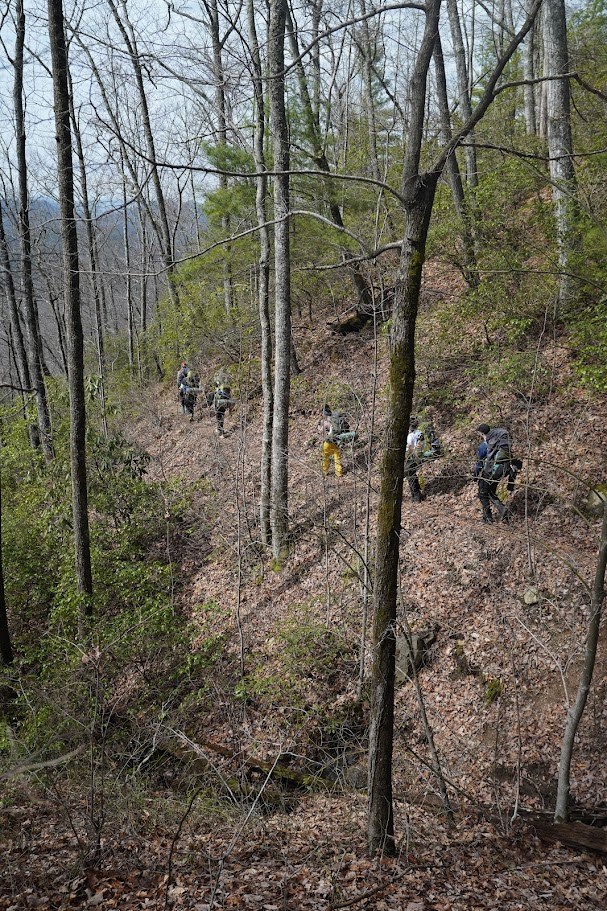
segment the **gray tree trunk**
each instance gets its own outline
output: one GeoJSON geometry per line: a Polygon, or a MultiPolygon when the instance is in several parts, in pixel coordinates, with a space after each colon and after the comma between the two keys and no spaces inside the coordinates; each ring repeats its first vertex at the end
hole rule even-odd
{"type": "MultiPolygon", "coordinates": [[[[555,214],[559,270],[560,274],[558,298],[559,306],[565,308],[571,304],[574,293],[570,271],[570,260],[576,246],[577,186],[573,158],[573,144],[571,128],[569,79],[550,78],[546,84],[547,139],[555,214]]],[[[550,77],[566,74],[569,68],[565,6],[563,0],[545,0],[543,12],[544,36],[544,75],[550,77]]]]}
{"type": "MultiPolygon", "coordinates": [[[[461,223],[461,238],[463,253],[462,273],[470,288],[478,288],[479,279],[471,215],[465,194],[457,157],[455,151],[450,154],[446,164],[447,171],[456,211],[461,223]]],[[[448,99],[445,69],[441,43],[439,34],[434,49],[434,59],[436,75],[437,91],[440,115],[442,139],[444,145],[448,145],[452,139],[452,132],[448,99]]]]}
{"type": "Polygon", "coordinates": [[[89,533],[86,461],[86,417],[84,387],[83,331],[81,319],[78,250],[74,197],[67,54],[65,39],[62,0],[48,0],[48,26],[52,68],[58,171],[58,186],[61,215],[61,231],[63,247],[69,390],[70,402],[70,452],[72,483],[72,505],[78,590],[85,596],[83,613],[89,615],[91,611],[92,577],[89,533]]]}
{"type": "MultiPolygon", "coordinates": [[[[536,87],[532,84],[524,85],[524,110],[526,129],[527,135],[537,135],[536,101],[536,87]]],[[[530,82],[535,78],[535,52],[536,30],[534,26],[530,31],[522,49],[523,63],[523,78],[530,82]]]]}
{"type": "Polygon", "coordinates": [[[178,305],[178,295],[172,280],[174,269],[174,260],[172,238],[163,188],[161,183],[151,122],[141,63],[141,59],[134,30],[128,14],[126,0],[119,0],[122,10],[124,21],[120,15],[114,0],[107,0],[116,23],[121,34],[132,65],[138,92],[142,126],[149,160],[148,164],[152,183],[154,190],[160,223],[162,244],[162,258],[167,271],[169,293],[174,304],[178,305]]]}
{"type": "Polygon", "coordinates": [[[258,176],[256,184],[256,213],[259,230],[258,301],[261,335],[261,375],[263,402],[263,423],[261,457],[260,522],[262,542],[268,547],[271,543],[271,524],[270,520],[273,407],[272,370],[272,341],[269,290],[270,262],[270,237],[267,225],[267,205],[268,185],[264,147],[266,115],[263,85],[263,74],[256,27],[253,0],[247,0],[247,13],[255,99],[254,150],[255,165],[258,176]]]}
{"type": "MultiPolygon", "coordinates": [[[[215,86],[215,105],[217,117],[216,139],[219,146],[226,147],[227,141],[226,96],[225,91],[225,75],[222,57],[222,51],[223,47],[220,32],[219,14],[217,0],[208,0],[205,4],[210,26],[213,61],[213,75],[215,86]]],[[[222,266],[223,270],[224,302],[226,313],[230,313],[233,307],[233,285],[231,263],[231,246],[226,243],[222,266]]],[[[225,237],[229,237],[231,230],[230,214],[224,213],[222,217],[222,231],[225,237]]],[[[228,186],[228,176],[222,173],[218,177],[221,189],[227,192],[228,186]]]]}
{"type": "MultiPolygon", "coordinates": [[[[469,84],[469,76],[466,55],[457,5],[457,0],[447,0],[447,9],[455,57],[459,104],[460,121],[466,122],[470,119],[472,112],[469,84]]],[[[470,187],[474,188],[478,186],[477,164],[473,133],[470,133],[465,153],[466,159],[466,179],[470,187]]]]}
{"type": "Polygon", "coordinates": [[[270,119],[276,175],[274,179],[274,217],[276,222],[274,232],[275,322],[275,367],[272,447],[271,523],[273,557],[280,562],[286,556],[288,527],[288,430],[290,395],[291,325],[290,273],[289,203],[289,144],[285,102],[284,47],[287,0],[270,0],[270,12],[268,42],[268,67],[270,119]]]}

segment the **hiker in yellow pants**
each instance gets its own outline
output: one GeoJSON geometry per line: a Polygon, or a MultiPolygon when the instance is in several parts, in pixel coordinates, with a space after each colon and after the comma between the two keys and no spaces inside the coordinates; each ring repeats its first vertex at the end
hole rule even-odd
{"type": "Polygon", "coordinates": [[[323,432],[325,436],[322,451],[322,471],[324,476],[328,475],[331,459],[333,459],[335,468],[335,476],[340,479],[343,474],[343,467],[341,461],[341,453],[338,444],[332,440],[335,432],[334,424],[331,419],[333,413],[329,405],[325,404],[322,411],[322,419],[318,426],[323,432]]]}

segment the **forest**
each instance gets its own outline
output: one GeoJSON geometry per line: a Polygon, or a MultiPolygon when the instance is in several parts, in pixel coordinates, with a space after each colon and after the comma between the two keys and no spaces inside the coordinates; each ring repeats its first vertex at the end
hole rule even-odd
{"type": "Polygon", "coordinates": [[[148,0],[0,0],[0,782],[0,911],[85,909],[469,911],[603,911],[607,905],[607,665],[604,608],[607,548],[607,8],[602,0],[412,0],[148,0]]]}

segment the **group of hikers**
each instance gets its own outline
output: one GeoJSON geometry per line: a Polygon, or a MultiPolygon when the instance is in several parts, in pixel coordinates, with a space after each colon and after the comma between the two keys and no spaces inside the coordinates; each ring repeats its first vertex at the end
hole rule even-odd
{"type": "MultiPolygon", "coordinates": [[[[508,508],[497,493],[500,482],[505,482],[505,491],[512,492],[518,471],[522,468],[522,461],[514,457],[509,432],[504,428],[491,428],[489,424],[483,423],[476,428],[482,439],[477,451],[477,457],[472,479],[478,483],[478,496],[482,509],[482,522],[494,523],[493,506],[499,521],[508,522],[510,518],[508,508]]],[[[413,502],[420,503],[424,497],[418,474],[424,463],[437,459],[442,455],[442,445],[431,424],[420,424],[418,417],[411,417],[406,444],[404,470],[413,502]]],[[[328,475],[332,459],[336,478],[341,478],[344,472],[340,447],[356,440],[356,432],[351,430],[344,414],[334,410],[326,403],[322,410],[322,416],[317,428],[325,434],[322,449],[322,470],[324,478],[328,475]]]]}
{"type": "MultiPolygon", "coordinates": [[[[509,518],[508,508],[497,493],[500,482],[504,482],[504,490],[512,491],[517,474],[523,463],[514,457],[509,433],[506,429],[482,423],[475,430],[482,436],[472,477],[478,483],[478,496],[482,509],[482,522],[494,523],[493,506],[499,521],[507,522],[509,518]]],[[[222,372],[215,376],[213,390],[206,394],[200,384],[200,374],[183,360],[177,374],[178,397],[182,412],[190,414],[190,421],[194,421],[194,413],[199,395],[203,393],[207,407],[212,408],[217,423],[216,433],[223,437],[225,414],[231,412],[234,405],[228,377],[222,372]]],[[[421,423],[417,417],[411,416],[407,437],[404,470],[413,502],[420,503],[424,497],[418,473],[424,464],[442,456],[442,445],[431,424],[421,423]]],[[[344,471],[340,448],[347,444],[352,445],[357,437],[356,431],[351,429],[345,414],[324,404],[317,429],[323,433],[322,456],[322,473],[326,478],[333,460],[335,477],[342,478],[344,471]]]]}
{"type": "Polygon", "coordinates": [[[190,421],[194,421],[194,414],[199,395],[203,394],[206,405],[213,409],[217,424],[216,431],[219,436],[224,436],[224,422],[226,413],[231,413],[234,403],[231,397],[231,392],[229,380],[222,372],[214,378],[213,390],[206,394],[200,384],[200,374],[184,360],[177,373],[177,381],[178,399],[182,413],[190,414],[190,421]]]}

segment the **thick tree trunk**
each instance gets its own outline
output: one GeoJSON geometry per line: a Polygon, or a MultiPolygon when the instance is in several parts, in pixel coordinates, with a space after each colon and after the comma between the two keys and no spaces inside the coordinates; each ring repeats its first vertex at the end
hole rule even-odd
{"type": "Polygon", "coordinates": [[[261,457],[260,508],[260,524],[262,543],[268,547],[271,543],[270,505],[271,501],[271,464],[273,412],[272,363],[272,342],[269,291],[270,261],[270,237],[267,225],[267,202],[268,184],[264,148],[266,116],[263,88],[263,74],[256,27],[253,0],[247,0],[247,12],[255,98],[254,153],[256,169],[258,176],[256,184],[256,213],[259,230],[258,301],[261,335],[261,375],[263,402],[263,423],[261,457]]]}
{"type": "Polygon", "coordinates": [[[18,224],[21,248],[21,261],[23,296],[27,345],[27,355],[31,383],[36,392],[37,413],[39,434],[45,456],[49,460],[53,458],[51,425],[42,366],[42,352],[32,274],[30,222],[29,217],[29,200],[27,174],[25,116],[23,102],[23,78],[25,31],[25,14],[22,0],[17,0],[15,11],[16,38],[15,47],[13,96],[14,103],[19,200],[18,224]]]}
{"type": "MultiPolygon", "coordinates": [[[[524,86],[524,110],[526,129],[527,135],[537,135],[536,101],[536,87],[532,84],[528,84],[524,86]]],[[[522,52],[523,58],[523,79],[531,83],[535,76],[535,53],[536,31],[534,26],[530,31],[524,44],[522,52]]]]}
{"type": "MultiPolygon", "coordinates": [[[[570,90],[568,78],[551,78],[546,82],[547,139],[555,214],[559,268],[560,272],[558,300],[561,308],[571,304],[574,292],[570,271],[570,259],[576,245],[577,187],[573,159],[573,146],[570,111],[570,90]]],[[[543,11],[544,35],[544,76],[555,77],[567,73],[569,66],[565,9],[564,0],[545,0],[543,11]]]]}
{"type": "Polygon", "coordinates": [[[415,376],[414,341],[426,241],[439,172],[420,175],[419,168],[424,124],[427,76],[438,30],[440,0],[431,0],[427,6],[424,33],[410,82],[411,116],[409,139],[403,171],[405,233],[395,287],[390,340],[390,368],[384,449],[381,465],[381,482],[378,508],[374,602],[372,700],[369,739],[368,797],[368,845],[370,854],[395,852],[392,788],[392,763],[394,710],[395,632],[404,463],[409,419],[411,411],[415,376]]]}
{"type": "Polygon", "coordinates": [[[570,770],[576,733],[585,708],[594,672],[603,604],[605,597],[605,579],[607,567],[607,500],[603,506],[603,519],[599,549],[593,587],[591,594],[590,618],[586,640],[584,665],[582,671],[574,704],[569,709],[564,733],[559,766],[556,804],[554,818],[556,822],[567,822],[569,814],[570,770]]]}
{"type": "Polygon", "coordinates": [[[86,417],[84,387],[83,333],[81,320],[78,249],[74,199],[72,154],[69,103],[68,68],[64,29],[62,0],[48,0],[49,36],[51,54],[58,166],[58,185],[61,216],[61,232],[63,245],[69,389],[70,399],[70,452],[72,483],[72,496],[77,582],[79,591],[84,597],[84,614],[90,614],[91,608],[89,597],[92,593],[92,578],[89,531],[86,462],[86,417]]]}
{"type": "Polygon", "coordinates": [[[275,317],[275,364],[272,455],[271,520],[273,557],[279,561],[286,556],[288,525],[288,429],[290,394],[291,328],[289,209],[289,141],[285,106],[284,51],[285,27],[287,8],[287,0],[271,0],[268,43],[268,67],[270,115],[276,175],[274,181],[274,215],[276,223],[274,233],[275,317]]]}

